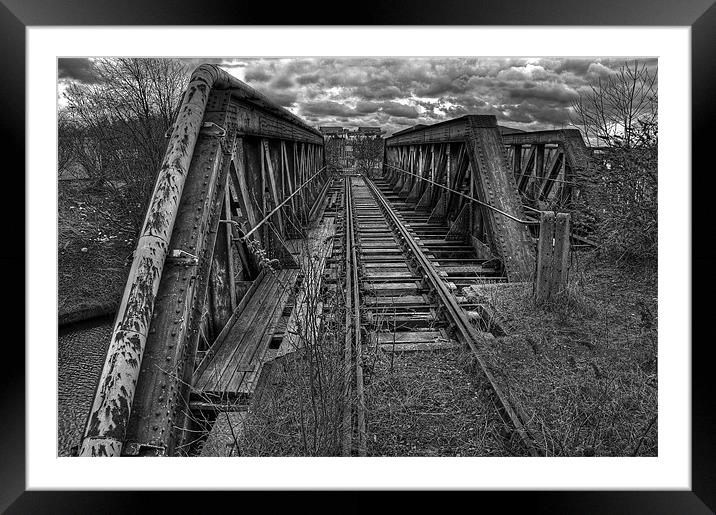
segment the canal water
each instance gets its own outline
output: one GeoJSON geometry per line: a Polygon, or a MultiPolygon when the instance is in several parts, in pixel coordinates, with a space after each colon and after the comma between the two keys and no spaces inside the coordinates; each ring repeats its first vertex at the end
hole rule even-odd
{"type": "Polygon", "coordinates": [[[58,355],[58,456],[71,456],[73,447],[79,446],[81,437],[110,341],[113,321],[113,317],[109,316],[61,327],[59,328],[58,355]]]}

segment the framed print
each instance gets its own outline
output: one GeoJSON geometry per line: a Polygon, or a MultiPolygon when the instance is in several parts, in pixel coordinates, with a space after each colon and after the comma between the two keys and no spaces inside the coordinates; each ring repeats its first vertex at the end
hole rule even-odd
{"type": "Polygon", "coordinates": [[[446,4],[441,6],[360,5],[346,19],[317,21],[295,5],[268,15],[258,5],[154,3],[135,5],[3,1],[0,19],[4,41],[2,93],[6,155],[22,156],[25,224],[8,223],[9,241],[20,241],[25,226],[26,250],[7,252],[8,270],[25,269],[25,358],[18,350],[4,376],[1,506],[9,512],[122,511],[157,500],[188,509],[198,500],[179,490],[210,491],[231,503],[253,490],[290,491],[282,499],[324,504],[306,491],[342,491],[357,507],[375,502],[365,495],[374,490],[410,490],[418,504],[427,503],[421,490],[447,491],[557,512],[709,513],[714,509],[713,428],[708,383],[708,339],[697,331],[711,302],[693,293],[710,291],[709,202],[704,199],[713,114],[715,8],[706,0],[671,6],[645,0],[627,5],[446,4]]]}

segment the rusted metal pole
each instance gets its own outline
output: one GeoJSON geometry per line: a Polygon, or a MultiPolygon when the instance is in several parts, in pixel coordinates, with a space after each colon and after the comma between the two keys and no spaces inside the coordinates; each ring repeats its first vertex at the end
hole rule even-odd
{"type": "Polygon", "coordinates": [[[225,73],[213,66],[203,65],[196,69],[191,78],[182,102],[157,179],[135,252],[127,283],[115,321],[110,345],[87,421],[79,454],[81,456],[119,456],[122,449],[156,296],[187,172],[200,128],[210,89],[220,79],[225,79],[225,73]]]}

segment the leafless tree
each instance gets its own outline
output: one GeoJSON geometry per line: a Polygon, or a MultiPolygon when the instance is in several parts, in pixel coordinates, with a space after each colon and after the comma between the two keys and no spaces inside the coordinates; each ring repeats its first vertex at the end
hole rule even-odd
{"type": "Polygon", "coordinates": [[[642,133],[657,124],[657,70],[650,70],[645,63],[635,60],[631,63],[626,62],[615,72],[591,84],[588,91],[581,94],[571,103],[575,114],[572,122],[581,128],[588,140],[601,146],[612,147],[616,146],[629,147],[639,144],[642,133]]]}
{"type": "Polygon", "coordinates": [[[345,165],[345,149],[346,141],[345,137],[331,134],[325,137],[325,159],[328,166],[337,169],[343,168],[345,165]]]}
{"type": "Polygon", "coordinates": [[[60,138],[69,137],[73,139],[73,157],[97,186],[109,188],[120,197],[136,229],[141,225],[146,203],[150,194],[166,148],[165,134],[172,124],[188,79],[188,70],[180,61],[169,59],[118,58],[93,60],[93,69],[96,79],[94,83],[73,83],[66,91],[68,119],[66,125],[60,125],[60,138]],[[71,126],[73,132],[67,132],[71,126]]]}
{"type": "Polygon", "coordinates": [[[581,127],[589,142],[603,148],[593,152],[591,171],[584,179],[580,212],[596,231],[604,249],[621,257],[653,258],[657,255],[658,140],[657,93],[656,70],[650,70],[645,64],[635,60],[620,67],[616,72],[597,82],[572,103],[576,117],[575,124],[581,127]]]}
{"type": "Polygon", "coordinates": [[[358,134],[353,138],[352,145],[353,149],[352,152],[357,171],[366,175],[370,175],[373,170],[380,164],[383,156],[384,142],[381,136],[376,134],[358,134]]]}
{"type": "Polygon", "coordinates": [[[58,173],[70,171],[71,166],[75,160],[75,156],[77,139],[77,128],[71,119],[69,112],[65,109],[61,109],[58,113],[58,173]]]}

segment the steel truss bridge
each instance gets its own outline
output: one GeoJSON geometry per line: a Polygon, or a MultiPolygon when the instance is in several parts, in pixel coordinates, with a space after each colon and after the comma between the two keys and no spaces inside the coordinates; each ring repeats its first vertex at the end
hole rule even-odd
{"type": "Polygon", "coordinates": [[[580,191],[581,178],[587,171],[587,148],[576,130],[501,134],[494,116],[466,116],[429,126],[415,126],[385,139],[382,173],[367,178],[326,163],[324,136],[295,115],[271,103],[268,98],[214,66],[202,65],[193,72],[175,121],[140,236],[79,451],[80,456],[186,456],[197,433],[210,432],[215,413],[249,410],[274,359],[300,350],[301,342],[321,332],[321,317],[306,325],[309,301],[327,290],[342,292],[346,329],[344,348],[345,390],[359,400],[343,409],[343,455],[366,455],[366,418],[363,387],[362,356],[367,347],[389,352],[469,346],[494,392],[497,406],[527,456],[540,454],[527,420],[485,364],[479,349],[501,329],[490,314],[461,295],[461,287],[477,283],[532,281],[535,265],[536,212],[552,205],[567,208],[580,191]]]}

